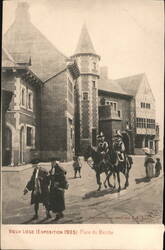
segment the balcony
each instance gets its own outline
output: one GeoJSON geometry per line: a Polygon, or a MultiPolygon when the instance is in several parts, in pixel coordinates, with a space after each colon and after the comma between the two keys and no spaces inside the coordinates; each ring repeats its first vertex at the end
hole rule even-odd
{"type": "Polygon", "coordinates": [[[112,110],[110,105],[103,105],[99,106],[99,120],[121,120],[121,116],[120,118],[118,111],[116,111],[112,110]]]}

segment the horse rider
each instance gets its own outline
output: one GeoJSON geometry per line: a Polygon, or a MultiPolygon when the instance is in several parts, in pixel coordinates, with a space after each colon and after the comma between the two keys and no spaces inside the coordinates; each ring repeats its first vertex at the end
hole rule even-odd
{"type": "Polygon", "coordinates": [[[122,135],[119,129],[114,137],[113,148],[114,150],[117,154],[117,158],[119,162],[124,162],[125,158],[125,147],[124,143],[122,139],[122,135]]]}
{"type": "Polygon", "coordinates": [[[109,147],[108,143],[105,139],[105,137],[102,131],[100,134],[100,135],[97,136],[98,142],[97,148],[97,152],[99,153],[101,157],[101,161],[99,162],[98,166],[100,169],[103,163],[104,163],[105,166],[107,160],[108,160],[109,147]]]}

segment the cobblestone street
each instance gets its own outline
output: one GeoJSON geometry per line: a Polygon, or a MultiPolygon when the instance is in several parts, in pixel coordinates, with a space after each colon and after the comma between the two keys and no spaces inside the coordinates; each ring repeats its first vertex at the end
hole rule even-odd
{"type": "MultiPolygon", "coordinates": [[[[3,206],[3,212],[2,216],[4,224],[56,224],[83,223],[87,224],[98,223],[100,224],[109,223],[119,224],[124,223],[161,223],[163,204],[163,178],[162,172],[160,177],[151,179],[151,182],[144,182],[145,170],[143,164],[144,160],[144,156],[134,156],[133,159],[134,163],[130,173],[129,186],[127,190],[123,190],[119,193],[115,190],[109,188],[105,189],[102,185],[102,191],[97,192],[97,187],[95,173],[92,169],[90,169],[86,162],[83,162],[82,173],[82,178],[73,179],[73,169],[71,163],[62,163],[63,167],[67,170],[67,177],[69,184],[69,189],[65,192],[66,204],[65,217],[57,222],[54,221],[55,215],[52,214],[52,218],[48,220],[46,219],[44,206],[40,205],[39,218],[38,220],[32,221],[31,219],[33,215],[33,206],[30,205],[30,192],[25,196],[23,196],[23,190],[32,172],[32,168],[17,173],[15,172],[2,172],[2,184],[3,206]]],[[[42,164],[48,169],[50,168],[50,164],[42,164]]],[[[124,177],[121,173],[122,187],[124,182],[124,177]]],[[[102,179],[103,181],[106,175],[102,174],[102,179]]],[[[113,177],[110,182],[113,184],[113,177]]]]}

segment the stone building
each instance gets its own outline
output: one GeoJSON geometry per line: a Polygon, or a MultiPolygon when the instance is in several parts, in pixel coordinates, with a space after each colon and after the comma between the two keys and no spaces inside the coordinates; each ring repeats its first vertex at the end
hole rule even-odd
{"type": "Polygon", "coordinates": [[[102,130],[110,144],[112,137],[117,129],[121,129],[128,153],[142,153],[142,147],[147,146],[151,148],[156,152],[158,151],[159,132],[159,128],[155,120],[155,100],[145,74],[114,80],[109,79],[106,67],[99,68],[101,57],[97,54],[95,50],[86,26],[83,26],[75,53],[69,59],[61,52],[31,23],[28,4],[24,2],[19,2],[15,14],[15,20],[3,37],[2,74],[3,102],[3,132],[3,165],[15,165],[27,163],[36,157],[40,157],[42,161],[46,161],[53,156],[57,156],[64,160],[71,160],[74,153],[78,153],[82,154],[89,144],[96,146],[97,142],[97,134],[102,130]]]}
{"type": "Polygon", "coordinates": [[[2,131],[4,136],[3,145],[3,165],[16,165],[31,161],[29,160],[34,157],[34,150],[36,154],[39,153],[40,143],[40,124],[41,120],[40,113],[40,92],[42,83],[38,77],[30,70],[30,66],[28,62],[23,62],[21,64],[17,64],[13,58],[8,52],[4,47],[2,50],[2,89],[5,91],[9,91],[13,94],[8,108],[5,114],[5,121],[6,123],[2,131]]]}
{"type": "Polygon", "coordinates": [[[12,91],[13,95],[10,107],[6,113],[6,143],[10,144],[10,151],[7,162],[3,156],[3,164],[10,164],[15,165],[29,162],[35,157],[39,157],[44,161],[53,156],[61,157],[64,160],[71,160],[73,155],[74,147],[74,88],[75,82],[79,74],[77,63],[69,59],[53,46],[31,22],[27,3],[18,3],[16,11],[15,20],[4,35],[3,44],[5,48],[2,58],[2,85],[4,89],[12,91]],[[8,64],[6,68],[6,60],[8,64]]]}
{"type": "Polygon", "coordinates": [[[107,67],[102,67],[99,82],[99,127],[100,131],[103,131],[108,141],[111,143],[112,138],[116,130],[120,130],[123,135],[123,139],[125,143],[127,152],[133,154],[143,154],[142,148],[147,147],[151,148],[156,154],[158,151],[159,131],[159,127],[156,123],[155,99],[154,97],[146,76],[144,73],[136,75],[114,80],[108,79],[107,67]]]}

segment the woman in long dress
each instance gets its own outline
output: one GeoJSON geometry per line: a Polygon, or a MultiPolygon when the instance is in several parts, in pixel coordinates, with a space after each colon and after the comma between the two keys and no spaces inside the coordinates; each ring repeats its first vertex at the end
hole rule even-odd
{"type": "Polygon", "coordinates": [[[55,213],[56,213],[56,217],[55,219],[57,220],[63,217],[64,217],[63,211],[65,210],[65,200],[64,195],[65,189],[68,189],[68,183],[66,179],[66,172],[62,167],[58,165],[57,158],[52,158],[54,159],[51,159],[52,164],[52,168],[50,172],[50,185],[49,204],[49,210],[50,210],[55,213]]]}
{"type": "Polygon", "coordinates": [[[145,153],[146,157],[145,156],[144,166],[146,170],[146,177],[148,180],[149,182],[154,176],[154,164],[155,162],[149,149],[145,149],[145,153]]]}

